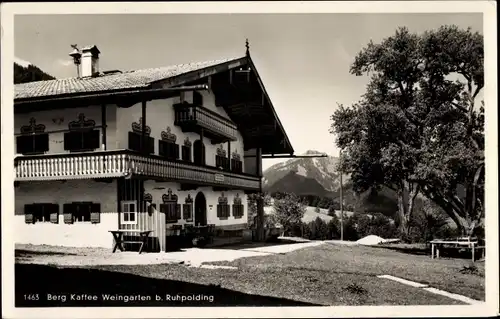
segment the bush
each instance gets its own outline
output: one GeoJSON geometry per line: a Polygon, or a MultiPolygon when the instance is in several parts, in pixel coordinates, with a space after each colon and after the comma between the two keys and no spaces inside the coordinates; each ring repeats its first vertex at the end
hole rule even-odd
{"type": "Polygon", "coordinates": [[[297,196],[293,194],[287,194],[282,197],[275,199],[274,204],[275,215],[278,223],[282,225],[284,230],[285,234],[290,234],[296,227],[301,225],[302,221],[301,220],[306,210],[305,206],[301,202],[297,196]]]}

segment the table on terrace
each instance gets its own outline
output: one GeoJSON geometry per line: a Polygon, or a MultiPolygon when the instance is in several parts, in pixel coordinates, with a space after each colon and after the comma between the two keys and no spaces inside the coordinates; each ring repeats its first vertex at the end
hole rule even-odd
{"type": "Polygon", "coordinates": [[[152,231],[150,230],[130,230],[123,229],[119,230],[116,230],[108,231],[112,234],[115,241],[115,245],[113,249],[113,253],[115,253],[117,248],[121,251],[125,251],[124,247],[123,246],[124,243],[140,243],[139,253],[140,255],[143,249],[143,248],[147,241],[149,236],[152,231]],[[140,239],[141,240],[126,240],[124,239],[124,235],[125,233],[129,233],[138,234],[140,239]]]}
{"type": "Polygon", "coordinates": [[[431,247],[431,259],[439,258],[440,254],[440,248],[446,247],[449,248],[462,249],[460,248],[471,249],[472,255],[472,261],[475,262],[475,252],[477,248],[483,249],[483,256],[484,254],[484,246],[478,246],[479,242],[475,239],[465,238],[459,238],[455,239],[438,239],[430,241],[431,247]]]}

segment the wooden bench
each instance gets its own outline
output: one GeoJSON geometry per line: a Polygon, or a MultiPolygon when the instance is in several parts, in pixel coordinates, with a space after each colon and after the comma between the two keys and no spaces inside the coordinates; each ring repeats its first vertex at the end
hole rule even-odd
{"type": "Polygon", "coordinates": [[[430,241],[431,247],[431,257],[432,259],[440,257],[440,249],[444,247],[454,249],[470,249],[472,254],[472,258],[471,258],[474,263],[475,259],[475,253],[477,249],[481,249],[482,253],[481,259],[484,257],[484,250],[485,246],[483,245],[480,246],[478,239],[472,238],[464,237],[466,238],[448,239],[438,239],[430,241]]]}
{"type": "Polygon", "coordinates": [[[139,253],[140,255],[143,249],[143,248],[146,243],[149,236],[152,231],[150,230],[115,230],[111,231],[108,231],[112,234],[115,241],[115,245],[113,249],[113,253],[115,253],[118,248],[121,251],[125,251],[125,249],[123,245],[125,243],[137,243],[141,244],[139,249],[139,253]],[[134,233],[139,235],[140,240],[125,240],[124,238],[124,234],[127,233],[134,233]]]}

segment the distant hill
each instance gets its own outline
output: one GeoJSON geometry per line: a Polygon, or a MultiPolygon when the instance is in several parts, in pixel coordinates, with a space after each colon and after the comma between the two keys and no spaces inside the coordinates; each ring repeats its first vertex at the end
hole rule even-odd
{"type": "Polygon", "coordinates": [[[52,80],[56,77],[51,76],[29,62],[19,59],[15,59],[14,66],[14,84],[26,83],[30,82],[39,81],[52,80]]]}
{"type": "MultiPolygon", "coordinates": [[[[284,193],[293,193],[299,196],[303,196],[314,195],[320,197],[327,197],[332,199],[337,202],[340,202],[340,176],[336,167],[338,162],[338,158],[331,156],[320,158],[297,158],[273,165],[264,171],[263,186],[263,190],[272,194],[279,192],[284,193]]],[[[352,208],[360,212],[379,212],[390,217],[392,217],[397,209],[397,198],[395,193],[390,189],[383,187],[378,191],[370,190],[357,196],[352,189],[352,184],[348,175],[343,175],[343,193],[344,205],[352,208]]],[[[320,152],[310,150],[305,153],[306,155],[319,154],[320,152]]]]}

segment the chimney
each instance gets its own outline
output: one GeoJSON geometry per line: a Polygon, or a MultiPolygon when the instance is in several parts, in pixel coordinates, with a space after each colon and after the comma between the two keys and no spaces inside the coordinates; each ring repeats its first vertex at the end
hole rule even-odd
{"type": "Polygon", "coordinates": [[[81,50],[82,54],[81,61],[81,77],[87,77],[94,76],[99,74],[99,69],[98,65],[100,52],[96,46],[92,45],[84,48],[81,50]]]}

